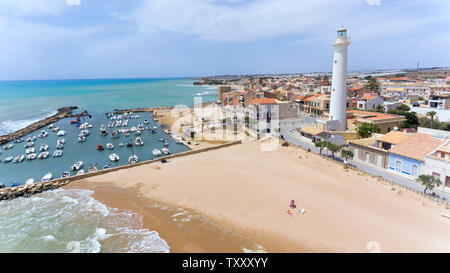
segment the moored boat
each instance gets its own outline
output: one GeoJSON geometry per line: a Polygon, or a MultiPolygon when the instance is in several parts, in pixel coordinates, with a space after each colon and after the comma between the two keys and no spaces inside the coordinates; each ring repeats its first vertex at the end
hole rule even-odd
{"type": "Polygon", "coordinates": [[[63,136],[67,133],[63,130],[61,130],[57,132],[57,136],[63,136]]]}
{"type": "Polygon", "coordinates": [[[106,148],[110,149],[110,150],[114,148],[114,145],[111,143],[107,143],[106,146],[106,148]]]}
{"type": "Polygon", "coordinates": [[[119,161],[120,159],[120,157],[116,154],[114,153],[109,155],[109,159],[113,162],[119,161]]]}
{"type": "Polygon", "coordinates": [[[130,164],[135,163],[137,163],[139,160],[137,155],[131,155],[128,159],[128,161],[130,164]]]}
{"type": "Polygon", "coordinates": [[[64,171],[61,176],[61,178],[71,177],[69,176],[71,175],[69,171],[64,171]]]}
{"type": "Polygon", "coordinates": [[[50,181],[53,177],[51,173],[49,173],[45,174],[42,178],[42,181],[50,181]]]}
{"type": "Polygon", "coordinates": [[[49,156],[49,152],[47,151],[43,151],[45,152],[41,152],[38,156],[39,159],[44,159],[48,157],[49,156]]]}
{"type": "Polygon", "coordinates": [[[135,142],[135,145],[138,146],[142,146],[144,144],[143,140],[139,137],[137,137],[134,142],[135,142]]]}
{"type": "Polygon", "coordinates": [[[36,181],[32,178],[30,178],[26,180],[25,185],[31,185],[36,181]]]}
{"type": "Polygon", "coordinates": [[[165,153],[163,154],[167,155],[171,154],[170,150],[167,148],[163,148],[161,149],[162,153],[165,153]]]}
{"type": "Polygon", "coordinates": [[[36,154],[35,153],[31,153],[27,155],[26,158],[28,160],[32,160],[36,159],[36,154]]]}
{"type": "Polygon", "coordinates": [[[16,156],[12,161],[14,163],[20,163],[24,160],[25,156],[21,154],[21,155],[16,156]]]}
{"type": "Polygon", "coordinates": [[[3,161],[3,163],[8,163],[12,161],[14,157],[10,156],[8,157],[6,157],[3,161]]]}
{"type": "Polygon", "coordinates": [[[62,156],[63,152],[62,150],[58,149],[54,151],[53,156],[54,157],[58,157],[62,156]]]}
{"type": "Polygon", "coordinates": [[[97,150],[102,151],[104,150],[104,147],[101,145],[97,145],[96,149],[97,147],[97,150]]]}
{"type": "Polygon", "coordinates": [[[79,161],[75,162],[71,167],[72,172],[73,171],[77,171],[81,169],[83,165],[83,161],[79,161]]]}
{"type": "Polygon", "coordinates": [[[160,156],[161,155],[161,151],[158,149],[153,149],[152,152],[153,155],[156,156],[160,156]]]}

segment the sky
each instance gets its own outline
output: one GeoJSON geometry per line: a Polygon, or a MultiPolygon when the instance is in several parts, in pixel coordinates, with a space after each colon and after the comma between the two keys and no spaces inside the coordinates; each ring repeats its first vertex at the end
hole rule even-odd
{"type": "Polygon", "coordinates": [[[450,66],[450,0],[217,0],[0,0],[0,80],[110,78],[147,77],[190,77],[233,74],[291,73],[322,72],[332,71],[333,43],[338,28],[343,24],[347,29],[352,42],[349,47],[348,66],[349,71],[400,68],[415,68],[419,61],[421,67],[450,66]]]}

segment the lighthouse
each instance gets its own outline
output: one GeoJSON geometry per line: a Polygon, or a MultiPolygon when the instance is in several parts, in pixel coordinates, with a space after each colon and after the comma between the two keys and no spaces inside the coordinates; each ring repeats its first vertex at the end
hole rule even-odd
{"type": "Polygon", "coordinates": [[[347,35],[347,30],[342,26],[337,32],[337,38],[333,44],[334,50],[333,70],[331,92],[330,113],[329,117],[333,130],[342,131],[346,131],[346,116],[347,84],[347,52],[350,41],[347,35]]]}

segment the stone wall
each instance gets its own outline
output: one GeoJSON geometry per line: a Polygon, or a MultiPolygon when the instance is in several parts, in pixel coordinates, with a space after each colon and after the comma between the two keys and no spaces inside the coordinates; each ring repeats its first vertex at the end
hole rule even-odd
{"type": "MultiPolygon", "coordinates": [[[[125,165],[103,170],[99,170],[95,172],[86,173],[82,175],[77,175],[65,178],[55,179],[50,181],[44,182],[40,182],[34,183],[30,185],[23,185],[15,187],[0,189],[0,200],[6,200],[13,199],[19,197],[27,197],[32,195],[38,193],[48,190],[56,189],[62,186],[69,184],[70,182],[87,178],[94,176],[108,173],[124,169],[132,168],[136,166],[140,166],[157,162],[159,162],[163,158],[153,159],[154,160],[143,161],[138,163],[125,165]]],[[[180,153],[169,155],[164,157],[166,160],[176,158],[208,151],[215,150],[235,145],[243,143],[240,140],[232,142],[196,150],[192,150],[180,153]]]]}

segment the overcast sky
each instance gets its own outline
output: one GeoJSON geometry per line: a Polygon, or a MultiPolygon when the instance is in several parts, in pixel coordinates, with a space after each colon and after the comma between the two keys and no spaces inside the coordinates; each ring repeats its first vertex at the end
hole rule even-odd
{"type": "Polygon", "coordinates": [[[135,77],[165,77],[268,73],[286,73],[331,71],[333,50],[332,43],[340,26],[346,26],[353,42],[349,48],[349,70],[358,70],[396,68],[412,68],[420,61],[421,67],[440,66],[450,66],[450,0],[442,0],[242,0],[27,0],[0,0],[0,80],[135,77]]]}

